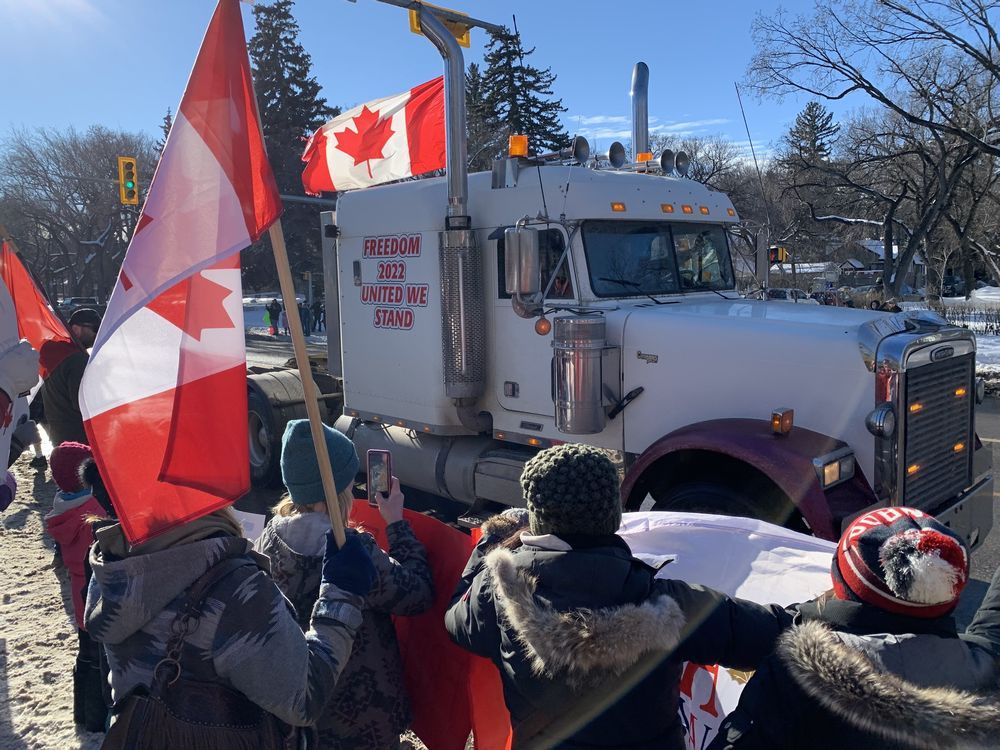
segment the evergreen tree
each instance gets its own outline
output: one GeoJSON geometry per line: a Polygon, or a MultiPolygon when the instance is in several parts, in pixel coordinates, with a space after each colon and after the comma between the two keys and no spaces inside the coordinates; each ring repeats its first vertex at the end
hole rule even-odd
{"type": "Polygon", "coordinates": [[[501,145],[499,131],[501,127],[487,106],[483,84],[483,76],[477,63],[471,63],[466,74],[466,101],[468,152],[468,166],[473,171],[489,170],[492,165],[492,159],[498,154],[501,145]]]}
{"type": "Polygon", "coordinates": [[[173,123],[172,113],[170,107],[168,107],[160,127],[163,136],[156,142],[155,147],[158,155],[162,155],[163,148],[165,147],[166,141],[173,123]]]}
{"type": "MultiPolygon", "coordinates": [[[[270,4],[254,4],[256,30],[248,44],[266,148],[279,190],[282,194],[303,195],[301,175],[302,169],[301,155],[308,135],[341,110],[329,106],[320,93],[320,87],[311,71],[311,58],[298,41],[299,28],[292,15],[293,0],[277,0],[270,4]]],[[[319,229],[319,208],[305,204],[286,202],[282,222],[293,270],[297,272],[322,270],[319,229]]],[[[249,285],[261,284],[273,286],[274,275],[269,246],[262,242],[250,253],[244,255],[244,274],[249,285]]]]}
{"type": "Polygon", "coordinates": [[[841,126],[833,122],[833,114],[817,101],[810,101],[796,117],[795,123],[786,136],[786,143],[795,159],[809,165],[813,165],[829,160],[831,152],[831,145],[841,126]]]}
{"type": "Polygon", "coordinates": [[[483,99],[487,110],[500,127],[500,136],[503,141],[512,133],[528,135],[530,147],[534,152],[552,151],[566,146],[570,138],[560,123],[560,114],[566,111],[560,99],[552,99],[552,87],[556,79],[550,68],[540,69],[524,62],[536,49],[524,50],[520,36],[505,27],[499,32],[491,32],[484,60],[486,68],[482,76],[483,99]]]}

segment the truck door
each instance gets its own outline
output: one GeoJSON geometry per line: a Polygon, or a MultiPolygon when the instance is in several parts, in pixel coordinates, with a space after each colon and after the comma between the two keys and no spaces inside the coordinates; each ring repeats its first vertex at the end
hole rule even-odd
{"type": "MultiPolygon", "coordinates": [[[[491,236],[496,241],[497,279],[495,310],[494,360],[497,374],[496,384],[498,401],[506,410],[552,416],[554,412],[551,390],[552,335],[537,335],[534,326],[535,320],[520,317],[514,312],[510,297],[505,290],[504,260],[505,252],[502,228],[491,236]]],[[[560,262],[567,244],[567,237],[561,226],[540,230],[540,261],[543,289],[551,283],[545,304],[570,305],[578,299],[578,289],[569,254],[560,262]]]]}

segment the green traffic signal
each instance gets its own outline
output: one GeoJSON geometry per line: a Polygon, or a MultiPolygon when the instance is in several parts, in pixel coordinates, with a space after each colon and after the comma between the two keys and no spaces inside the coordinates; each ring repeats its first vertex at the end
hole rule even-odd
{"type": "Polygon", "coordinates": [[[130,190],[134,189],[135,185],[134,181],[129,180],[125,182],[125,187],[130,190]]]}

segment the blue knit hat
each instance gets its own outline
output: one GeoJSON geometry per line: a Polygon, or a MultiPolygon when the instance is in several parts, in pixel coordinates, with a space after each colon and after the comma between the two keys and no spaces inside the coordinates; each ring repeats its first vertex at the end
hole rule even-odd
{"type": "MultiPolygon", "coordinates": [[[[305,419],[288,421],[283,437],[280,462],[282,478],[294,503],[304,505],[323,501],[324,496],[322,482],[316,455],[312,440],[309,421],[305,419]]],[[[353,442],[338,430],[324,425],[323,430],[336,488],[339,493],[350,487],[358,471],[360,463],[353,442]]]]}

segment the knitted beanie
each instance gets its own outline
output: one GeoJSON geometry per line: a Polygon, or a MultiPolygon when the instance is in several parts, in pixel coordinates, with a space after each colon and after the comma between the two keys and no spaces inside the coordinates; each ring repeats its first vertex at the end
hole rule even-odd
{"type": "Polygon", "coordinates": [[[854,520],[841,537],[832,565],[833,588],[837,598],[862,602],[896,614],[929,619],[946,615],[954,609],[969,576],[969,558],[964,539],[932,517],[918,510],[904,507],[892,507],[873,511],[854,520]]]}
{"type": "Polygon", "coordinates": [[[615,534],[620,527],[622,515],[617,471],[605,452],[593,447],[579,444],[563,444],[542,451],[526,463],[520,480],[529,515],[529,528],[533,534],[573,534],[596,535],[615,534]]]}
{"type": "Polygon", "coordinates": [[[55,447],[52,451],[49,458],[49,465],[53,479],[61,491],[68,493],[81,492],[84,488],[81,475],[81,469],[86,462],[93,460],[91,449],[88,445],[76,442],[66,441],[55,447]]]}
{"type": "MultiPolygon", "coordinates": [[[[288,421],[282,440],[280,463],[283,481],[294,503],[304,505],[322,502],[324,498],[323,486],[308,419],[288,421]]],[[[337,492],[341,492],[350,487],[357,473],[360,463],[353,442],[338,430],[324,425],[323,430],[337,492]]]]}

